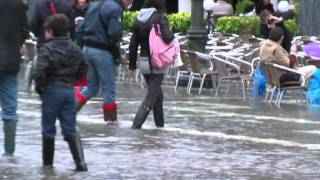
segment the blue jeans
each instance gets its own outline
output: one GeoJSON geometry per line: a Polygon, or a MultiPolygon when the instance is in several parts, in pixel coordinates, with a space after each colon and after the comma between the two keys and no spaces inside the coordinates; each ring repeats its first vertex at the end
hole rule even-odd
{"type": "Polygon", "coordinates": [[[81,93],[86,97],[87,101],[98,93],[101,83],[103,95],[103,104],[110,104],[114,103],[116,94],[115,89],[115,66],[112,55],[109,51],[93,48],[85,46],[83,50],[85,59],[89,65],[88,76],[88,87],[81,93]]]}
{"type": "Polygon", "coordinates": [[[17,99],[18,87],[17,72],[10,72],[0,71],[0,100],[2,111],[2,119],[5,120],[12,120],[17,121],[18,119],[17,112],[16,114],[17,108],[17,99]]]}
{"type": "Polygon", "coordinates": [[[42,133],[43,137],[53,139],[56,134],[56,130],[55,123],[57,118],[59,119],[62,130],[62,133],[65,138],[72,136],[75,136],[76,132],[76,113],[73,87],[67,87],[60,85],[49,85],[45,90],[42,96],[42,133]]]}

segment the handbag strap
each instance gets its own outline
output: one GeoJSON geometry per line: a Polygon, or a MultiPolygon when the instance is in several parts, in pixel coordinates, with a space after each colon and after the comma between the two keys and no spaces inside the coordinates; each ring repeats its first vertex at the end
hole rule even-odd
{"type": "MultiPolygon", "coordinates": [[[[160,27],[160,23],[162,14],[158,11],[157,11],[151,16],[158,16],[155,18],[155,22],[153,24],[152,22],[151,29],[154,28],[155,30],[156,35],[161,35],[160,27]]],[[[150,52],[150,47],[148,51],[149,61],[149,65],[151,72],[152,75],[153,73],[152,58],[150,52]]],[[[151,33],[151,30],[150,31],[151,33]]]]}

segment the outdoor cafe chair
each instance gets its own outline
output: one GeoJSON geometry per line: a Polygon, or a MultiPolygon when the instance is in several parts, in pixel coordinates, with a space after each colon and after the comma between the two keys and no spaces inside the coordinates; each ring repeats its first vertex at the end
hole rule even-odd
{"type": "Polygon", "coordinates": [[[188,54],[191,65],[192,70],[191,74],[189,78],[187,89],[188,94],[191,94],[191,91],[193,83],[194,80],[198,80],[200,81],[199,94],[200,96],[204,83],[204,82],[207,76],[211,76],[212,83],[213,89],[213,91],[215,86],[216,80],[216,78],[218,74],[217,72],[213,70],[213,64],[210,59],[209,57],[210,56],[203,53],[192,51],[188,51],[188,54]],[[205,65],[208,67],[203,67],[205,65]],[[203,64],[199,63],[202,62],[203,64]]]}
{"type": "Polygon", "coordinates": [[[304,92],[306,92],[306,99],[309,104],[310,102],[309,89],[308,89],[304,73],[300,72],[297,70],[289,68],[285,66],[273,63],[265,63],[265,68],[268,80],[271,84],[273,86],[273,90],[269,102],[272,102],[272,98],[274,93],[277,93],[275,103],[279,108],[281,103],[281,102],[286,92],[291,90],[300,91],[300,97],[302,102],[303,91],[304,92]],[[292,74],[297,74],[301,76],[299,81],[291,81],[280,83],[280,79],[283,74],[284,74],[289,72],[292,74]]]}
{"type": "Polygon", "coordinates": [[[186,46],[180,46],[181,48],[180,53],[181,59],[183,63],[183,65],[177,68],[177,70],[175,82],[175,92],[177,92],[177,90],[178,84],[181,79],[181,78],[188,79],[188,81],[191,75],[191,68],[189,66],[190,62],[189,60],[188,51],[186,46]]]}
{"type": "Polygon", "coordinates": [[[129,48],[129,44],[125,44],[121,43],[120,47],[121,53],[122,63],[119,64],[118,69],[118,79],[124,81],[125,79],[126,74],[128,70],[129,58],[128,60],[129,48]]]}
{"type": "Polygon", "coordinates": [[[211,54],[210,52],[210,59],[211,59],[218,62],[216,64],[220,67],[216,67],[217,70],[219,75],[218,85],[216,91],[216,97],[218,96],[221,85],[224,81],[229,83],[227,87],[226,96],[229,92],[229,90],[232,82],[235,81],[241,82],[242,86],[243,94],[243,99],[246,100],[247,98],[247,83],[248,81],[252,81],[252,74],[251,69],[252,65],[251,62],[244,61],[244,60],[237,57],[234,57],[225,53],[216,53],[212,52],[211,54]],[[245,66],[249,67],[250,71],[251,72],[245,73],[241,73],[241,69],[245,66]]]}

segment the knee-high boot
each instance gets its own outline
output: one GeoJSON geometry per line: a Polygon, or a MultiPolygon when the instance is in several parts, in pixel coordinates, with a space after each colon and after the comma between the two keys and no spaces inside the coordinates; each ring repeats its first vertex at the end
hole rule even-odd
{"type": "Polygon", "coordinates": [[[5,155],[13,155],[15,148],[15,143],[16,131],[16,127],[17,121],[13,120],[3,120],[4,124],[4,143],[5,155]]]}
{"type": "Polygon", "coordinates": [[[142,126],[151,110],[151,108],[148,108],[143,102],[139,108],[134,120],[132,127],[132,129],[141,129],[142,126]]]}
{"type": "Polygon", "coordinates": [[[164,127],[164,122],[163,105],[163,95],[160,95],[156,103],[153,107],[153,113],[155,125],[158,127],[164,127]]]}
{"type": "Polygon", "coordinates": [[[76,171],[88,171],[87,166],[85,162],[84,155],[82,147],[79,133],[78,133],[74,136],[73,136],[65,138],[66,142],[67,141],[72,155],[76,166],[76,171]]]}
{"type": "Polygon", "coordinates": [[[43,166],[45,168],[52,168],[53,166],[54,153],[55,145],[55,139],[43,137],[42,140],[42,150],[43,166]]]}
{"type": "Polygon", "coordinates": [[[117,120],[117,104],[115,103],[111,103],[113,104],[104,104],[103,107],[104,119],[106,122],[109,121],[116,122],[117,120]]]}

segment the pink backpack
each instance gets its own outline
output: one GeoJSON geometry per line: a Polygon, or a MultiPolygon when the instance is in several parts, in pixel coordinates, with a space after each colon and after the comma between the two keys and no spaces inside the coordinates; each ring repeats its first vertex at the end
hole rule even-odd
{"type": "Polygon", "coordinates": [[[173,41],[167,44],[163,41],[160,30],[160,27],[158,23],[157,25],[153,25],[149,35],[149,39],[150,53],[152,65],[155,69],[160,69],[165,67],[174,62],[174,60],[180,52],[180,49],[179,44],[173,42],[173,41]]]}

